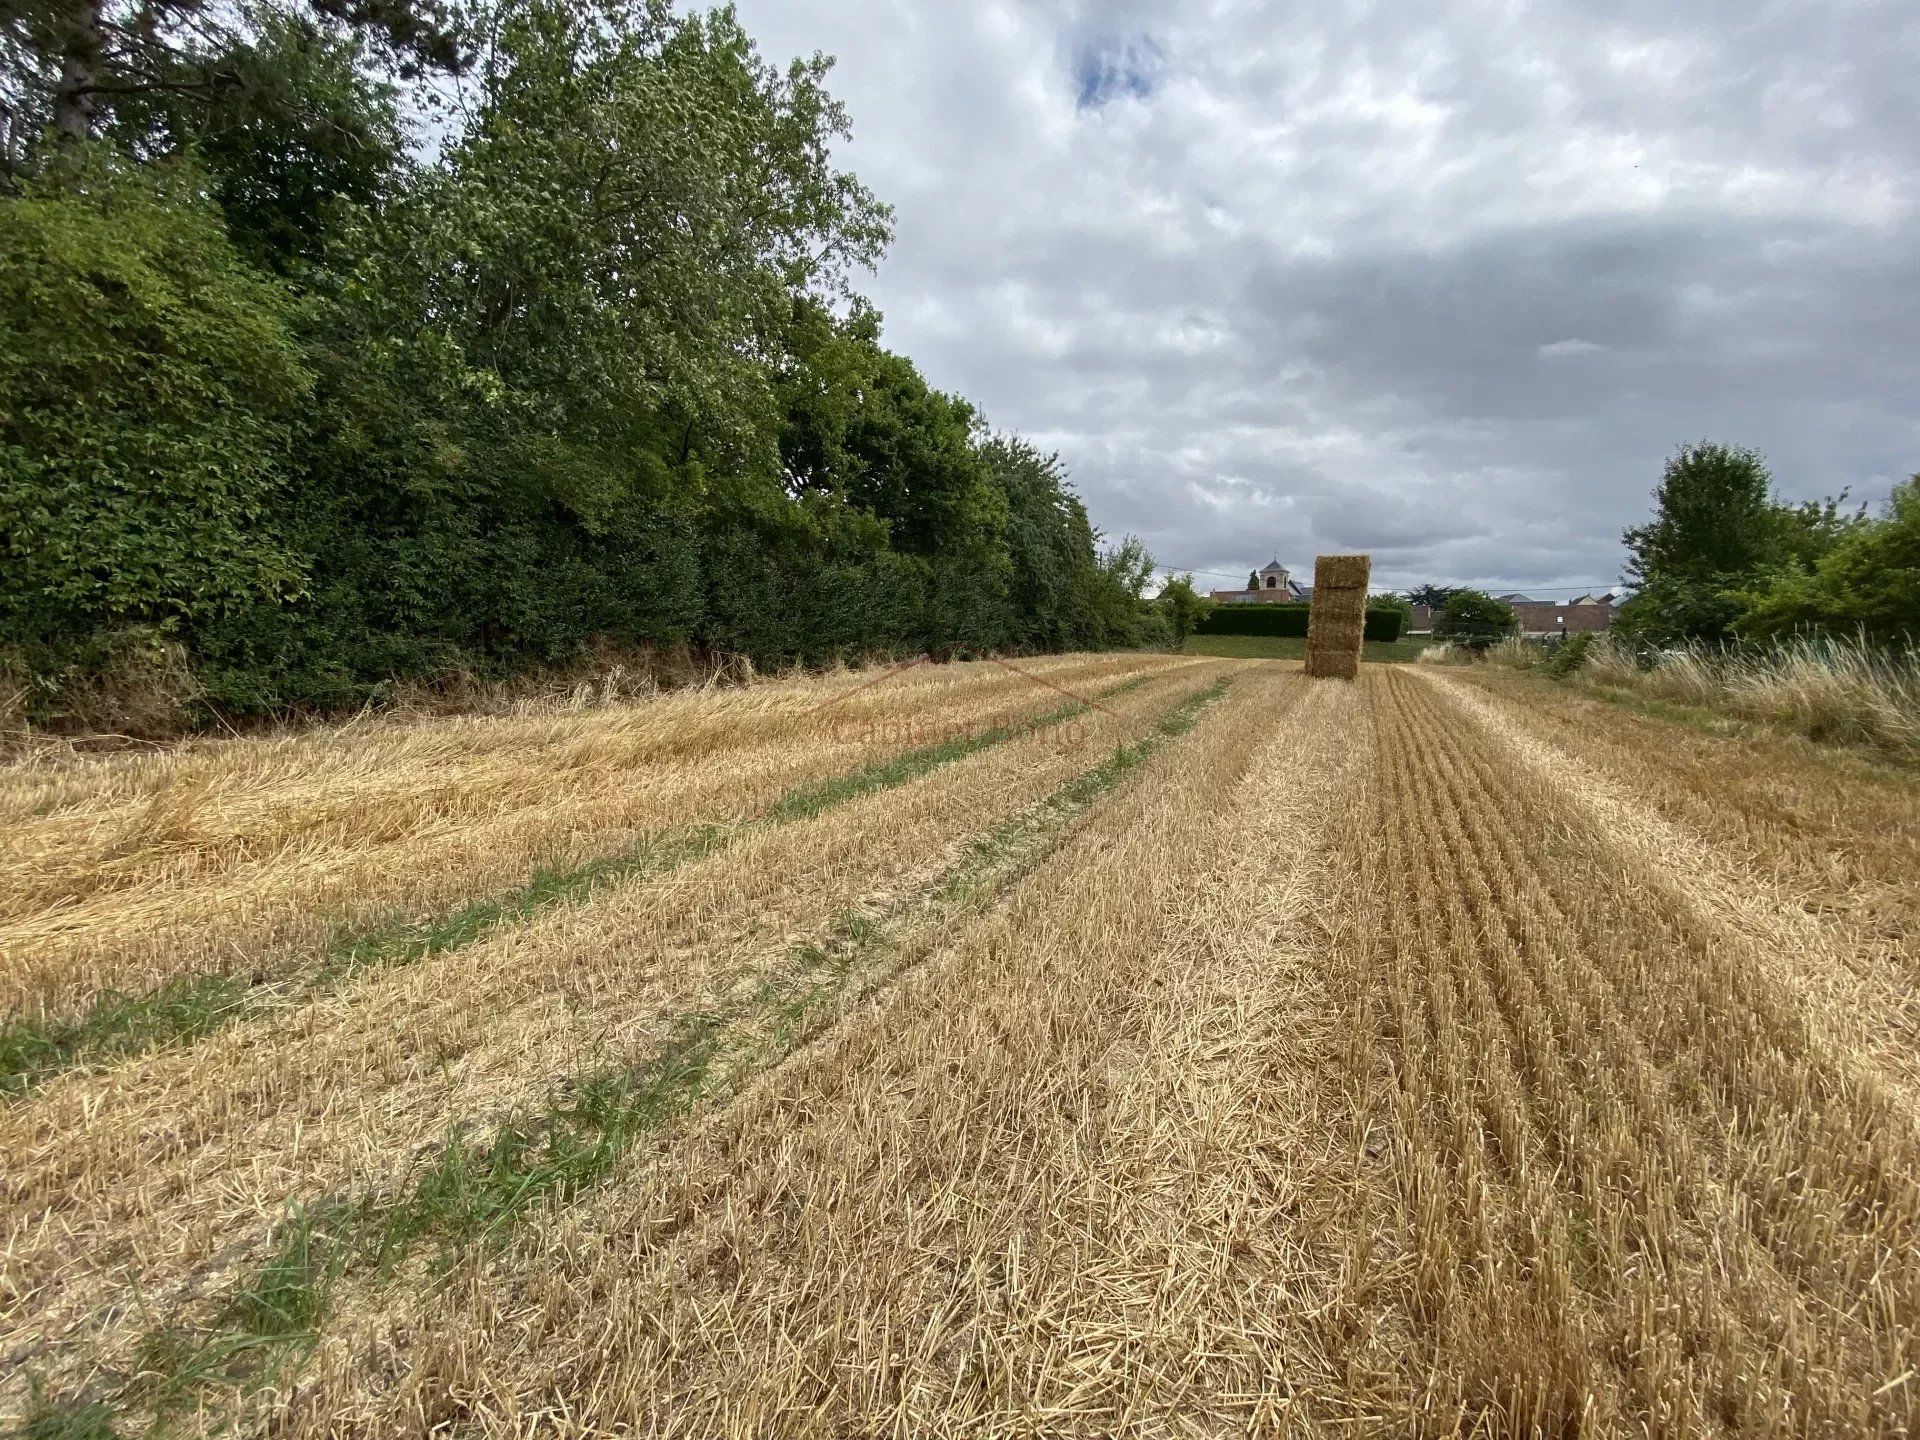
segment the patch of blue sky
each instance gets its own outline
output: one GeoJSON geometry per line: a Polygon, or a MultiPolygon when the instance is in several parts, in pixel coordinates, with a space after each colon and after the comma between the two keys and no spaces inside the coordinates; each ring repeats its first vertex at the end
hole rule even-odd
{"type": "Polygon", "coordinates": [[[1156,42],[1144,35],[1099,37],[1085,45],[1073,57],[1072,67],[1079,110],[1098,109],[1120,98],[1149,99],[1157,87],[1164,67],[1164,52],[1156,42]]]}

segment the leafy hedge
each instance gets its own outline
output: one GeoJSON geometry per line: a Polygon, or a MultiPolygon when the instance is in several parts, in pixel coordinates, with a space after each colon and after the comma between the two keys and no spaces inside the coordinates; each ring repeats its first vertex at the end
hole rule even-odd
{"type": "MultiPolygon", "coordinates": [[[[1106,549],[1056,457],[1004,434],[882,344],[879,316],[849,288],[888,241],[888,210],[831,160],[847,118],[825,89],[826,60],[770,65],[726,9],[687,16],[646,0],[482,0],[460,9],[490,53],[429,156],[409,152],[404,115],[430,106],[417,73],[389,73],[338,7],[300,1],[327,21],[281,23],[274,5],[174,33],[186,76],[240,76],[223,108],[159,83],[180,109],[121,101],[148,84],[102,86],[96,136],[56,151],[34,140],[0,190],[0,706],[33,722],[146,733],[215,717],[356,706],[405,678],[502,677],[568,663],[602,645],[723,650],[768,666],[931,650],[1035,652],[1171,643],[1166,615],[1141,599],[1155,566],[1136,541],[1106,549]],[[129,713],[134,683],[155,695],[150,723],[129,713]]],[[[64,30],[23,39],[46,87],[62,85],[64,30]]],[[[15,126],[17,135],[53,134],[43,114],[15,126]]]]}
{"type": "Polygon", "coordinates": [[[1386,607],[1370,608],[1366,614],[1364,629],[1365,640],[1391,643],[1399,640],[1407,619],[1407,614],[1403,609],[1386,607]]]}
{"type": "MultiPolygon", "coordinates": [[[[1196,634],[1306,637],[1311,606],[1304,603],[1274,604],[1253,604],[1218,605],[1199,623],[1196,634]]],[[[1404,611],[1395,608],[1370,606],[1366,614],[1364,636],[1367,641],[1393,642],[1399,639],[1405,619],[1404,611]]]]}
{"type": "Polygon", "coordinates": [[[1198,624],[1197,633],[1221,635],[1249,635],[1303,637],[1307,634],[1310,607],[1304,603],[1278,605],[1258,604],[1219,605],[1198,624]]]}

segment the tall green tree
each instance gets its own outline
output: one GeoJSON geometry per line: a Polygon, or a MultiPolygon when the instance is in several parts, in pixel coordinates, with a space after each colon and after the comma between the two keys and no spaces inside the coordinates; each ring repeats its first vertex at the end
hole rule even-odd
{"type": "Polygon", "coordinates": [[[1007,520],[1005,492],[996,485],[978,443],[985,426],[969,402],[933,389],[906,358],[883,353],[872,367],[866,401],[853,415],[844,443],[854,462],[841,489],[842,498],[889,521],[896,546],[912,553],[927,554],[988,544],[1007,520]]]}
{"type": "Polygon", "coordinates": [[[1485,649],[1518,632],[1518,617],[1512,606],[1479,590],[1464,587],[1452,589],[1435,621],[1434,632],[1436,638],[1472,650],[1485,649]]]}
{"type": "Polygon", "coordinates": [[[171,116],[177,127],[184,115],[223,103],[248,83],[245,53],[257,24],[295,23],[358,38],[398,75],[415,76],[427,71],[458,72],[467,58],[455,18],[442,0],[290,0],[265,9],[205,0],[11,0],[0,12],[0,94],[5,101],[4,172],[8,177],[39,166],[44,137],[51,137],[56,153],[70,157],[105,129],[115,129],[142,154],[146,138],[132,135],[137,117],[171,116]]]}
{"type": "Polygon", "coordinates": [[[1775,640],[1796,633],[1816,632],[1845,637],[1860,635],[1885,644],[1920,644],[1920,475],[1894,487],[1882,519],[1849,522],[1839,537],[1819,554],[1810,571],[1786,568],[1736,595],[1740,610],[1736,625],[1743,638],[1775,640]]]}
{"type": "Polygon", "coordinates": [[[1780,565],[1810,573],[1828,552],[1870,523],[1865,504],[1849,507],[1847,490],[1838,495],[1792,504],[1780,504],[1775,506],[1775,521],[1778,533],[1777,557],[1780,565]]]}
{"type": "Polygon", "coordinates": [[[293,276],[316,264],[357,212],[373,211],[396,193],[409,167],[397,87],[371,62],[367,40],[280,10],[263,9],[252,32],[236,37],[217,62],[227,82],[199,100],[163,91],[119,106],[110,132],[134,152],[176,153],[191,148],[207,176],[235,247],[250,263],[293,276]]]}
{"type": "Polygon", "coordinates": [[[1628,554],[1626,572],[1637,593],[1623,608],[1617,624],[1625,632],[1660,644],[1680,639],[1725,641],[1740,607],[1727,593],[1779,562],[1784,531],[1771,492],[1771,475],[1761,455],[1749,449],[1703,441],[1682,446],[1668,462],[1655,492],[1655,518],[1623,532],[1628,554]]]}
{"type": "Polygon", "coordinates": [[[996,437],[981,447],[982,458],[1004,502],[1004,539],[1009,561],[1011,622],[1021,649],[1036,651],[1068,649],[1085,642],[1074,618],[1073,594],[1080,573],[1095,563],[1093,531],[1082,505],[1067,484],[1057,455],[1044,454],[1018,437],[996,437]]]}
{"type": "Polygon", "coordinates": [[[1437,613],[1445,604],[1449,596],[1454,592],[1454,588],[1431,583],[1427,583],[1413,588],[1405,592],[1406,599],[1412,604],[1427,606],[1430,611],[1437,613]]]}
{"type": "MultiPolygon", "coordinates": [[[[597,634],[632,642],[701,637],[709,566],[738,571],[760,554],[756,578],[790,569],[827,532],[784,508],[778,470],[780,335],[799,293],[843,289],[846,267],[871,259],[885,234],[883,209],[828,165],[828,147],[845,118],[822,89],[823,59],[772,71],[728,14],[680,20],[664,5],[595,7],[506,0],[491,15],[473,78],[469,127],[339,247],[351,266],[327,286],[311,334],[320,387],[297,512],[303,549],[330,557],[331,589],[291,631],[279,621],[225,638],[236,675],[313,649],[312,629],[351,638],[345,683],[443,665],[546,663],[597,634]]],[[[743,624],[735,596],[725,596],[732,616],[714,638],[796,656],[808,650],[804,633],[743,624]]]]}
{"type": "Polygon", "coordinates": [[[396,678],[512,671],[570,660],[591,643],[703,645],[777,663],[928,649],[978,651],[1136,645],[1163,633],[1141,591],[1153,563],[1136,541],[1106,551],[1055,457],[989,432],[978,413],[882,344],[879,318],[852,287],[889,238],[887,210],[830,159],[847,126],[819,55],[778,70],[764,62],[730,10],[685,16],[663,0],[475,0],[456,25],[429,0],[286,0],[259,8],[101,0],[101,83],[62,87],[65,0],[28,0],[0,20],[0,94],[44,121],[58,108],[86,111],[68,139],[33,140],[0,189],[0,663],[64,685],[113,634],[159,635],[182,649],[209,704],[243,712],[358,703],[396,678]],[[446,99],[435,69],[465,69],[455,104],[440,106],[431,153],[409,153],[408,121],[446,99]]]}
{"type": "Polygon", "coordinates": [[[358,280],[357,291],[380,299],[368,317],[370,329],[415,336],[452,360],[451,382],[494,436],[534,437],[563,500],[586,511],[616,503],[661,460],[684,471],[690,460],[773,475],[779,418],[768,379],[773,344],[798,291],[842,289],[849,268],[871,263],[887,238],[887,213],[857,182],[831,168],[828,150],[847,122],[824,88],[825,59],[797,62],[782,75],[764,63],[729,12],[679,19],[666,5],[510,0],[498,9],[477,65],[477,111],[469,130],[389,215],[382,257],[358,280]]]}
{"type": "Polygon", "coordinates": [[[1212,604],[1195,589],[1191,574],[1170,576],[1163,586],[1157,598],[1157,605],[1166,619],[1174,646],[1184,644],[1212,608],[1212,604]]]}

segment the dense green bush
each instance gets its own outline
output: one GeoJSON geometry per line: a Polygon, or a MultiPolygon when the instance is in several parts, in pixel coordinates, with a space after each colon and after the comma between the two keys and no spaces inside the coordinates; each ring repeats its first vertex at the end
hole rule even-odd
{"type": "Polygon", "coordinates": [[[1390,605],[1375,605],[1370,603],[1365,615],[1363,637],[1366,641],[1391,643],[1399,640],[1411,615],[1410,607],[1390,605]]]}
{"type": "Polygon", "coordinates": [[[1303,603],[1279,604],[1256,604],[1225,604],[1217,606],[1198,622],[1196,633],[1218,635],[1247,635],[1303,637],[1307,634],[1310,606],[1303,603]]]}
{"type": "Polygon", "coordinates": [[[1377,636],[1370,630],[1367,639],[1382,638],[1396,640],[1413,626],[1413,604],[1404,596],[1390,592],[1371,595],[1368,601],[1368,619],[1371,627],[1383,630],[1386,622],[1373,620],[1376,614],[1391,614],[1397,617],[1390,636],[1377,636]]]}
{"type": "Polygon", "coordinates": [[[306,402],[311,381],[292,332],[292,306],[280,289],[239,261],[191,166],[153,167],[141,174],[104,152],[83,173],[0,202],[0,556],[0,634],[43,679],[95,648],[96,637],[134,626],[177,634],[250,608],[290,601],[305,587],[305,565],[277,524],[289,485],[290,419],[306,402]]]}
{"type": "Polygon", "coordinates": [[[596,644],[711,647],[775,665],[919,651],[1061,650],[1168,643],[1169,622],[1141,598],[1154,565],[1136,543],[1105,551],[1056,459],[1005,436],[881,344],[877,317],[849,288],[888,240],[887,208],[830,162],[847,118],[824,89],[825,61],[768,66],[728,10],[689,16],[640,0],[484,0],[461,20],[486,39],[487,63],[412,160],[400,114],[438,103],[426,66],[459,67],[464,37],[419,29],[408,6],[235,11],[139,37],[103,33],[111,64],[183,82],[108,89],[76,108],[58,51],[9,50],[39,95],[69,122],[30,144],[0,208],[0,669],[27,677],[36,717],[76,719],[113,668],[231,714],[357,704],[401,677],[501,676],[568,661],[596,644]]]}
{"type": "MultiPolygon", "coordinates": [[[[1198,621],[1194,633],[1208,635],[1244,635],[1305,637],[1308,633],[1311,606],[1304,603],[1263,604],[1219,604],[1198,621]]],[[[1406,616],[1401,609],[1391,606],[1376,606],[1369,604],[1364,623],[1364,638],[1369,641],[1393,642],[1400,637],[1406,616]]]]}
{"type": "Polygon", "coordinates": [[[1198,593],[1193,584],[1191,575],[1177,575],[1168,579],[1156,598],[1155,609],[1169,629],[1171,645],[1177,648],[1187,640],[1215,608],[1214,603],[1198,593]]]}
{"type": "Polygon", "coordinates": [[[1450,592],[1434,624],[1435,639],[1467,650],[1483,651],[1518,633],[1519,628],[1517,615],[1512,606],[1479,590],[1460,588],[1450,592]]]}
{"type": "Polygon", "coordinates": [[[1667,463],[1655,493],[1655,515],[1649,522],[1626,529],[1627,573],[1636,591],[1618,614],[1615,629],[1638,643],[1658,648],[1686,642],[1726,644],[1740,635],[1770,635],[1805,624],[1828,608],[1817,596],[1824,589],[1838,612],[1852,608],[1841,598],[1847,585],[1802,587],[1835,547],[1849,548],[1869,525],[1863,513],[1843,509],[1843,496],[1794,504],[1782,503],[1772,492],[1772,475],[1762,457],[1751,449],[1703,441],[1682,446],[1667,463]],[[1769,591],[1775,599],[1762,603],[1761,594],[1769,591]]]}
{"type": "Polygon", "coordinates": [[[1816,631],[1839,637],[1859,636],[1881,645],[1913,645],[1920,641],[1920,475],[1894,488],[1883,518],[1858,524],[1817,557],[1811,570],[1784,568],[1734,596],[1740,609],[1735,627],[1744,639],[1772,641],[1816,631]]]}
{"type": "Polygon", "coordinates": [[[1564,678],[1575,673],[1585,665],[1596,643],[1600,641],[1602,632],[1582,632],[1569,637],[1552,650],[1540,667],[1547,674],[1556,678],[1564,678]]]}

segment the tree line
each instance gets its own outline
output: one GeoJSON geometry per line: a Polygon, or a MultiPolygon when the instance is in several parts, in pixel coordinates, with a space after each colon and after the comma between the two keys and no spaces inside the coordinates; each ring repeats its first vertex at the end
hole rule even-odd
{"type": "MultiPolygon", "coordinates": [[[[1920,644],[1920,474],[1894,486],[1879,515],[1841,495],[1816,501],[1786,502],[1774,493],[1772,473],[1760,453],[1746,447],[1704,441],[1682,445],[1665,464],[1649,521],[1624,530],[1626,580],[1631,590],[1611,629],[1630,642],[1650,648],[1696,643],[1712,646],[1767,646],[1798,637],[1827,637],[1898,648],[1920,644]]],[[[1479,590],[1428,583],[1405,592],[1407,600],[1432,609],[1436,636],[1474,648],[1518,631],[1513,607],[1479,590]]]]}
{"type": "Polygon", "coordinates": [[[730,10],[683,15],[666,0],[313,0],[230,6],[205,0],[19,0],[0,20],[0,660],[34,718],[56,719],[115,678],[163,669],[189,678],[203,706],[231,715],[357,704],[397,677],[511,673],[567,661],[590,644],[704,646],[774,664],[925,650],[1051,650],[1134,646],[1166,638],[1161,613],[1141,600],[1153,563],[1136,542],[1105,549],[1056,457],[1003,433],[882,344],[880,317],[853,287],[890,241],[889,209],[830,158],[849,121],[826,87],[828,60],[768,65],[730,10]]]}
{"type": "Polygon", "coordinates": [[[1712,644],[1772,643],[1798,635],[1821,634],[1899,647],[1920,641],[1920,475],[1896,485],[1879,516],[1863,505],[1849,507],[1846,494],[1817,501],[1786,503],[1774,495],[1772,475],[1762,456],[1748,448],[1702,441],[1680,447],[1663,469],[1652,520],[1624,531],[1632,598],[1623,606],[1615,629],[1628,637],[1660,646],[1692,640],[1712,644]]]}

